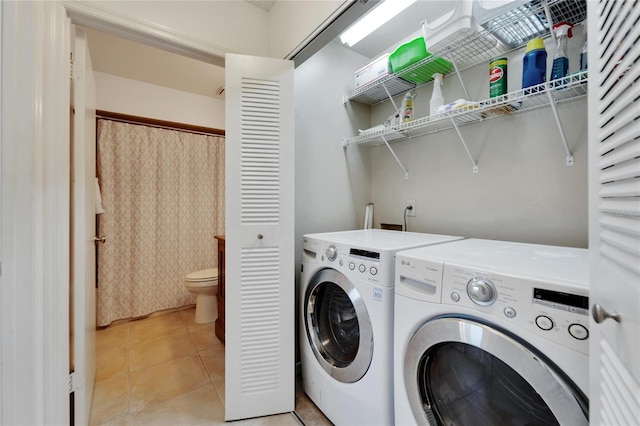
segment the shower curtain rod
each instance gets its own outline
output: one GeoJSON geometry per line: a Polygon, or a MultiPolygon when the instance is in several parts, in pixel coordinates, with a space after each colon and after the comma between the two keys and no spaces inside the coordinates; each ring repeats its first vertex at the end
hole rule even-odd
{"type": "Polygon", "coordinates": [[[96,119],[105,119],[133,124],[138,124],[173,130],[177,130],[206,135],[225,136],[225,130],[181,123],[131,115],[112,112],[101,110],[96,110],[96,119]]]}

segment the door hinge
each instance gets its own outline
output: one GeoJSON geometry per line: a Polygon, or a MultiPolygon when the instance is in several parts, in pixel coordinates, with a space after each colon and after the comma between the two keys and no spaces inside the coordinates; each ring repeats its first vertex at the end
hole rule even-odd
{"type": "Polygon", "coordinates": [[[70,79],[73,79],[74,77],[74,65],[73,56],[73,52],[71,52],[70,55],[70,79]]]}
{"type": "Polygon", "coordinates": [[[84,379],[83,374],[82,374],[78,372],[71,372],[69,375],[69,393],[71,393],[83,388],[84,384],[84,379]]]}

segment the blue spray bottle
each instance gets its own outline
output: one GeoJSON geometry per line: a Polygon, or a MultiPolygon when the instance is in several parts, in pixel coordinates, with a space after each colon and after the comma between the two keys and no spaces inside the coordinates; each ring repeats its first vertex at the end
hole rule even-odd
{"type": "Polygon", "coordinates": [[[555,25],[554,25],[552,29],[556,35],[557,45],[552,67],[551,80],[565,77],[567,74],[569,66],[569,62],[567,49],[568,39],[572,37],[572,32],[573,24],[566,22],[561,22],[555,25]]]}

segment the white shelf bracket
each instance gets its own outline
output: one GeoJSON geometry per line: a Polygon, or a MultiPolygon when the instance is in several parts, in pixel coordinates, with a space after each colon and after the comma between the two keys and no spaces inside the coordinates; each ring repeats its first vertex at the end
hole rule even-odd
{"type": "Polygon", "coordinates": [[[455,61],[452,53],[450,49],[449,52],[449,56],[451,63],[452,63],[457,76],[460,82],[466,97],[466,100],[471,101],[471,99],[463,80],[461,74],[458,69],[457,65],[455,61]]]}
{"type": "MultiPolygon", "coordinates": [[[[400,110],[399,109],[395,103],[389,91],[384,82],[381,84],[384,89],[394,108],[397,114],[400,114],[400,110]]],[[[386,141],[385,142],[386,144],[386,141]]]]}
{"type": "Polygon", "coordinates": [[[404,174],[404,179],[408,179],[409,176],[407,171],[389,144],[384,136],[380,136],[383,141],[391,153],[395,160],[402,170],[404,174]]]}
{"type": "Polygon", "coordinates": [[[566,155],[566,166],[574,166],[574,158],[569,148],[565,133],[559,114],[557,110],[556,103],[551,93],[551,91],[547,84],[547,90],[546,90],[550,105],[560,134],[563,145],[566,155]]]}
{"type": "Polygon", "coordinates": [[[451,117],[451,121],[457,133],[459,138],[463,145],[473,165],[473,173],[478,173],[478,165],[476,161],[473,157],[464,139],[454,118],[455,117],[451,117]]]}

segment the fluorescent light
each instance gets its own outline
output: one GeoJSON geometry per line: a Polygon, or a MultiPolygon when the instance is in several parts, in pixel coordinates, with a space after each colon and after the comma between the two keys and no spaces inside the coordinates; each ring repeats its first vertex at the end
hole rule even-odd
{"type": "Polygon", "coordinates": [[[341,42],[349,46],[353,46],[382,25],[415,2],[417,0],[385,0],[379,5],[340,35],[341,42]]]}

